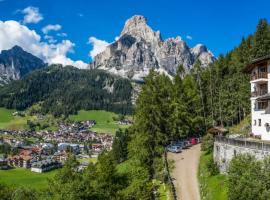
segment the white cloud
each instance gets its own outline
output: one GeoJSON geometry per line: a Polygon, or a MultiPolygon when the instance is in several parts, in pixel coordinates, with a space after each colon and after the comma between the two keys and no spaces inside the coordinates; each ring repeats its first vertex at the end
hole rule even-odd
{"type": "Polygon", "coordinates": [[[51,31],[57,31],[61,29],[62,28],[61,25],[57,24],[54,25],[50,24],[42,28],[42,32],[45,34],[47,34],[51,31]]]}
{"type": "Polygon", "coordinates": [[[100,53],[104,51],[105,49],[110,43],[109,43],[104,40],[100,40],[94,37],[90,37],[88,41],[88,43],[92,45],[93,47],[91,51],[90,50],[89,55],[93,60],[95,56],[100,53]]]}
{"type": "Polygon", "coordinates": [[[45,35],[44,38],[45,39],[50,43],[56,43],[57,41],[58,40],[54,39],[54,37],[49,35],[45,35]]]}
{"type": "Polygon", "coordinates": [[[9,20],[11,21],[0,21],[0,51],[9,49],[16,45],[21,46],[25,50],[42,59],[46,62],[50,64],[55,63],[60,63],[64,65],[72,65],[79,68],[86,68],[87,64],[82,61],[74,61],[66,56],[68,55],[66,54],[74,52],[74,46],[76,45],[69,40],[62,40],[61,42],[53,44],[41,41],[41,37],[33,30],[31,30],[27,27],[15,21],[9,20]]]}
{"type": "Polygon", "coordinates": [[[37,23],[44,19],[43,18],[42,14],[39,12],[39,8],[35,7],[34,7],[28,6],[30,7],[27,7],[20,12],[24,14],[25,14],[23,21],[24,24],[31,23],[37,23]]]}
{"type": "Polygon", "coordinates": [[[67,34],[65,33],[57,33],[57,36],[62,37],[67,37],[67,34]]]}
{"type": "Polygon", "coordinates": [[[189,40],[192,40],[193,39],[192,36],[188,35],[185,37],[189,40]]]}

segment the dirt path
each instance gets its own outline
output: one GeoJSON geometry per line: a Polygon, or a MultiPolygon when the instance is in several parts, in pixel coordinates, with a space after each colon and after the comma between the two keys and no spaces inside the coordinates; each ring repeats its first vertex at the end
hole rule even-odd
{"type": "Polygon", "coordinates": [[[175,167],[172,174],[172,178],[173,178],[177,193],[177,196],[179,200],[200,200],[199,187],[197,177],[198,168],[200,155],[200,145],[195,145],[189,149],[183,150],[181,153],[177,154],[172,153],[168,153],[168,158],[175,161],[174,165],[175,167]]]}

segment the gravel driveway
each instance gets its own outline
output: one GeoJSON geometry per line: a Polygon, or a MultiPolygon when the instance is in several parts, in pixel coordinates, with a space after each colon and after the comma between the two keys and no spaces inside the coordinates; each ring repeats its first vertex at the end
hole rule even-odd
{"type": "Polygon", "coordinates": [[[168,157],[170,160],[174,160],[174,165],[175,167],[172,174],[171,173],[176,188],[178,200],[200,200],[199,187],[197,176],[200,154],[200,144],[197,145],[193,146],[189,149],[184,150],[180,153],[177,154],[173,153],[168,153],[168,157]]]}

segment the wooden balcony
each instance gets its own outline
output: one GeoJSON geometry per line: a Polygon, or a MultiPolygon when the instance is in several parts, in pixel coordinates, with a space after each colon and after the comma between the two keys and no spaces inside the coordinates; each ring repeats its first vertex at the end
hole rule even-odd
{"type": "Polygon", "coordinates": [[[259,73],[252,74],[251,77],[251,81],[253,81],[259,79],[268,79],[268,73],[266,72],[257,72],[259,73]]]}
{"type": "Polygon", "coordinates": [[[270,106],[267,106],[265,110],[265,114],[270,114],[270,106]]]}
{"type": "Polygon", "coordinates": [[[261,89],[263,90],[258,90],[251,93],[251,97],[257,97],[262,96],[268,93],[269,92],[265,89],[261,89]]]}

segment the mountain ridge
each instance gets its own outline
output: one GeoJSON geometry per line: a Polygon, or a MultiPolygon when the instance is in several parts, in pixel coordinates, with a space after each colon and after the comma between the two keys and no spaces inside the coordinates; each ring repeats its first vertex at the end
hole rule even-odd
{"type": "Polygon", "coordinates": [[[179,65],[183,65],[188,72],[191,69],[196,61],[197,60],[201,60],[202,66],[206,66],[214,62],[215,58],[211,52],[205,45],[199,44],[192,48],[189,47],[179,36],[175,38],[169,38],[163,41],[160,31],[155,31],[147,24],[147,20],[144,16],[136,15],[126,21],[123,29],[118,39],[114,42],[107,46],[105,50],[94,57],[94,60],[89,65],[90,68],[97,68],[105,70],[115,74],[135,80],[142,80],[148,74],[151,69],[161,72],[163,72],[171,76],[175,75],[179,65]]]}
{"type": "Polygon", "coordinates": [[[13,80],[17,80],[32,71],[43,67],[47,65],[39,58],[23,50],[20,46],[16,45],[15,46],[8,50],[3,50],[0,54],[0,85],[6,84],[13,80]]]}

